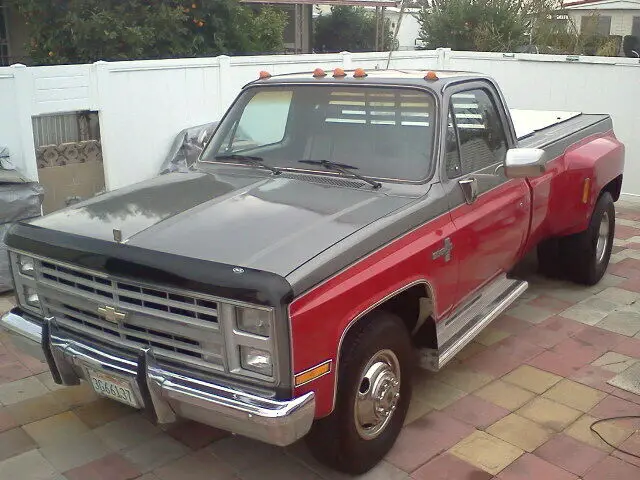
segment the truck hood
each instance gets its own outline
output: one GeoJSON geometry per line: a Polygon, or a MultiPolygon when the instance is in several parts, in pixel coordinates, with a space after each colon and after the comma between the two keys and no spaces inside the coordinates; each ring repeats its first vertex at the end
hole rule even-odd
{"type": "Polygon", "coordinates": [[[245,267],[285,276],[324,250],[372,222],[411,202],[413,198],[389,196],[364,186],[360,189],[313,183],[290,177],[257,177],[200,173],[176,173],[162,176],[102,195],[31,222],[35,226],[115,243],[113,230],[120,230],[126,245],[192,258],[245,267]]]}

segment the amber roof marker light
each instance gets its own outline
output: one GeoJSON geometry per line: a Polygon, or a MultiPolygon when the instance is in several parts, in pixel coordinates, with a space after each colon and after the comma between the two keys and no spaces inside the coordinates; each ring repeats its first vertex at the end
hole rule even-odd
{"type": "Polygon", "coordinates": [[[326,76],[327,75],[323,69],[321,68],[316,68],[313,72],[313,77],[316,78],[322,78],[326,76]]]}
{"type": "Polygon", "coordinates": [[[341,78],[346,77],[346,74],[343,68],[337,67],[339,68],[335,68],[333,72],[333,77],[336,78],[341,78]]]}
{"type": "Polygon", "coordinates": [[[356,70],[355,68],[354,75],[353,73],[354,78],[362,78],[367,77],[367,74],[363,68],[357,68],[356,70]]]}
{"type": "Polygon", "coordinates": [[[424,77],[424,80],[430,81],[434,81],[439,79],[437,74],[433,71],[428,71],[424,77]]]}
{"type": "Polygon", "coordinates": [[[259,75],[259,79],[267,79],[271,78],[272,75],[267,71],[260,71],[259,75]]]}

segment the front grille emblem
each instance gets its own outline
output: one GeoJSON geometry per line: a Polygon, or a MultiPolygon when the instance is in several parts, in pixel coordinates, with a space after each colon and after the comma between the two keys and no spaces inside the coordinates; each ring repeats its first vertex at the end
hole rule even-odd
{"type": "Polygon", "coordinates": [[[97,310],[100,315],[106,320],[111,323],[117,324],[120,322],[125,320],[127,313],[125,312],[121,312],[110,306],[100,306],[97,310]]]}

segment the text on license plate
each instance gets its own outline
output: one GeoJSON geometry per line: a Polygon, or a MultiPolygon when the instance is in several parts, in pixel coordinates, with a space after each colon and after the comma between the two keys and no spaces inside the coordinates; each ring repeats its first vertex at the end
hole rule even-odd
{"type": "Polygon", "coordinates": [[[89,374],[93,388],[99,394],[122,402],[138,409],[139,405],[128,381],[117,378],[98,372],[88,369],[89,374]]]}

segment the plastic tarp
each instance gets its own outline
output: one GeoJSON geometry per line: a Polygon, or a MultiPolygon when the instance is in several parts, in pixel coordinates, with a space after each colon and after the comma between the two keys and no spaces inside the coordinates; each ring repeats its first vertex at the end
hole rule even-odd
{"type": "Polygon", "coordinates": [[[2,158],[2,147],[0,147],[0,293],[8,291],[13,289],[9,268],[7,248],[4,242],[4,237],[12,222],[35,217],[41,215],[41,207],[45,191],[39,183],[29,181],[23,177],[15,170],[9,169],[8,155],[2,158]]]}
{"type": "Polygon", "coordinates": [[[219,122],[213,122],[183,129],[176,137],[165,160],[160,169],[160,174],[164,174],[172,172],[186,172],[196,161],[204,147],[211,137],[219,122]]]}

